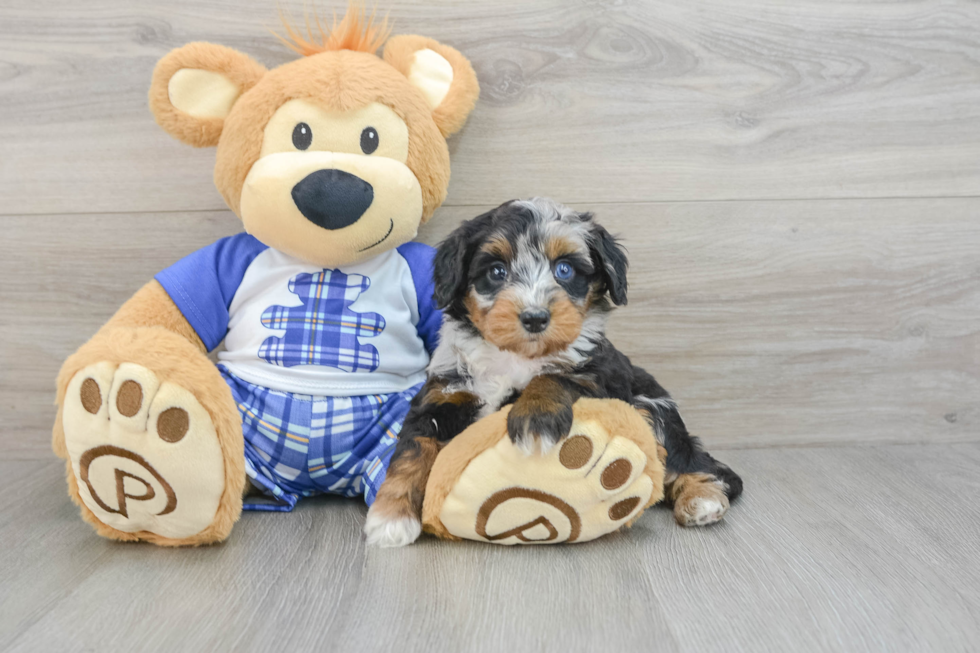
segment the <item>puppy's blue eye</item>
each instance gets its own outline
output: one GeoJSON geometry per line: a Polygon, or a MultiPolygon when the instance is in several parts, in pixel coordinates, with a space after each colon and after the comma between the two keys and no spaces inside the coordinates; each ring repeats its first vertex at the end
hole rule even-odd
{"type": "Polygon", "coordinates": [[[566,281],[572,278],[575,274],[575,270],[569,263],[562,261],[555,266],[555,277],[560,280],[566,281]]]}
{"type": "Polygon", "coordinates": [[[503,281],[507,276],[507,269],[503,264],[497,263],[490,268],[488,272],[488,277],[492,280],[498,282],[503,281]]]}

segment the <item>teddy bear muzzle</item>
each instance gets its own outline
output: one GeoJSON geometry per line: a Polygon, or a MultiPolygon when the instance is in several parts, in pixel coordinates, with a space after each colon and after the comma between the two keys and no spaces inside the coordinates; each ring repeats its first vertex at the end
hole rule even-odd
{"type": "Polygon", "coordinates": [[[418,178],[404,163],[390,158],[329,151],[302,151],[298,152],[277,152],[263,156],[252,166],[243,185],[241,197],[241,217],[246,231],[270,247],[304,261],[328,268],[336,268],[362,258],[365,252],[379,254],[414,239],[423,214],[422,190],[418,178]]]}

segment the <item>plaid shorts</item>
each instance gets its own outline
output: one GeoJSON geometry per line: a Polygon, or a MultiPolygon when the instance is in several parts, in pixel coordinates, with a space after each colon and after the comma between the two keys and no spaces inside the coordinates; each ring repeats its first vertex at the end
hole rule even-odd
{"type": "Polygon", "coordinates": [[[387,466],[412,399],[421,387],[421,383],[400,393],[347,397],[314,396],[275,391],[243,381],[219,364],[219,369],[229,385],[242,417],[245,446],[246,471],[252,483],[272,498],[275,503],[245,500],[244,510],[291,511],[299,498],[324,493],[353,497],[361,496],[371,505],[386,474],[387,466]]]}

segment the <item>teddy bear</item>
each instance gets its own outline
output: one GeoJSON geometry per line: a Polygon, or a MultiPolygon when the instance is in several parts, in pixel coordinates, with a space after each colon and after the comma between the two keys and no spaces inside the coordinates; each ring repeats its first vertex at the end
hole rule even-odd
{"type": "MultiPolygon", "coordinates": [[[[411,400],[423,383],[442,319],[433,299],[432,248],[411,241],[446,197],[451,168],[446,138],[461,128],[478,100],[479,86],[473,67],[457,50],[422,36],[394,36],[354,6],[331,30],[302,34],[289,27],[287,44],[303,56],[270,70],[238,51],[212,43],[191,43],[170,52],[155,67],[149,93],[150,110],[166,133],[194,147],[217,147],[213,182],[245,230],[198,250],[164,270],[135,293],[93,337],[65,361],[58,377],[53,450],[65,459],[69,493],[88,522],[104,537],[174,546],[224,541],[243,509],[290,511],[301,497],[330,493],[374,501],[411,400]],[[216,366],[207,356],[223,342],[216,366]]],[[[621,526],[614,520],[585,532],[565,511],[542,520],[527,515],[527,502],[513,501],[481,517],[487,497],[520,482],[513,474],[545,478],[534,465],[563,470],[558,460],[511,464],[498,418],[476,429],[471,448],[462,436],[435,471],[426,529],[444,537],[466,537],[507,543],[588,539],[621,526]],[[465,480],[468,463],[482,461],[477,481],[465,480]],[[497,460],[485,455],[499,443],[497,460]],[[560,538],[552,522],[564,524],[560,538]]],[[[647,426],[630,421],[639,469],[650,467],[642,502],[647,506],[663,496],[654,442],[647,426]]],[[[589,409],[582,428],[603,440],[626,435],[602,431],[605,405],[589,409]]],[[[575,488],[567,477],[555,486],[575,488]]]]}
{"type": "Polygon", "coordinates": [[[507,406],[471,425],[442,448],[427,479],[422,515],[423,531],[447,540],[472,540],[504,545],[583,543],[636,523],[646,509],[665,498],[666,450],[652,434],[648,421],[629,404],[615,399],[581,398],[573,406],[573,421],[567,438],[544,454],[529,455],[514,444],[508,434],[507,418],[512,406],[507,406]]]}

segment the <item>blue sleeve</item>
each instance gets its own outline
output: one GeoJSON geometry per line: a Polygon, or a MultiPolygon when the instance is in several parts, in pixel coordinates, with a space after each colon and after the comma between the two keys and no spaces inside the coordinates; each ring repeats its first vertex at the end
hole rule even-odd
{"type": "Polygon", "coordinates": [[[161,284],[210,352],[224,339],[229,323],[229,307],[249,265],[267,247],[250,235],[243,233],[222,239],[189,255],[157,274],[155,278],[161,284]]]}
{"type": "Polygon", "coordinates": [[[409,265],[418,300],[419,320],[417,327],[417,331],[429,354],[433,353],[438,343],[439,333],[442,323],[442,313],[435,304],[434,292],[433,268],[435,253],[435,249],[422,243],[411,242],[396,248],[399,253],[409,265]]]}

